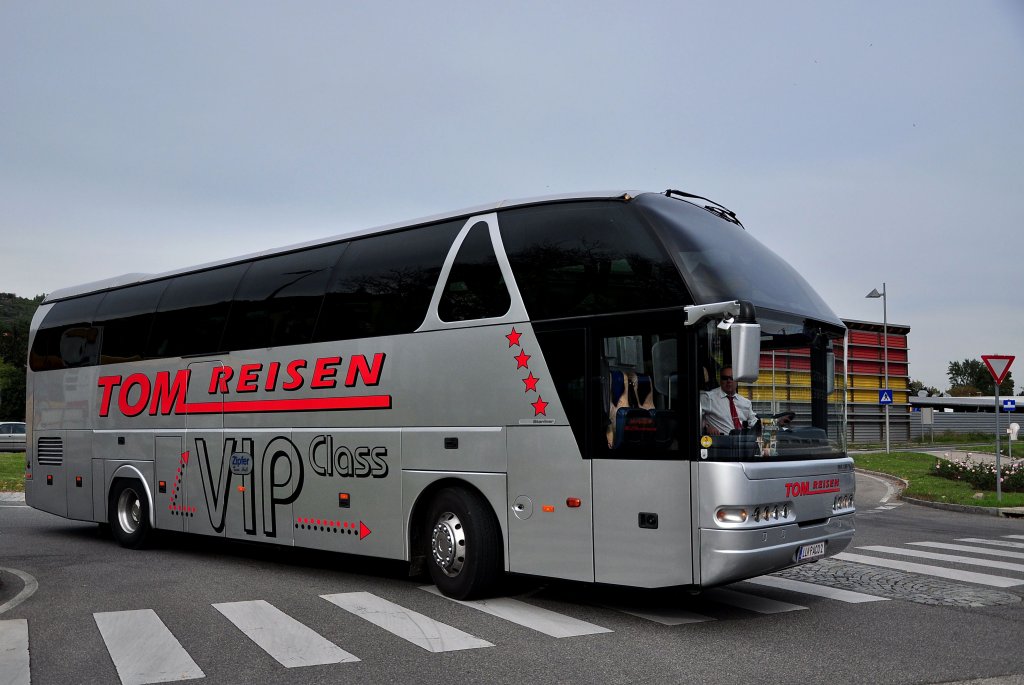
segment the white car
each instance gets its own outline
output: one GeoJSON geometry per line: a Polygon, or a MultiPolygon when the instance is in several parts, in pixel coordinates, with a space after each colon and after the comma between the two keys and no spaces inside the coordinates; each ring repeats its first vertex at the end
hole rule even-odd
{"type": "Polygon", "coordinates": [[[26,451],[26,424],[23,422],[5,422],[0,424],[0,452],[26,451]]]}

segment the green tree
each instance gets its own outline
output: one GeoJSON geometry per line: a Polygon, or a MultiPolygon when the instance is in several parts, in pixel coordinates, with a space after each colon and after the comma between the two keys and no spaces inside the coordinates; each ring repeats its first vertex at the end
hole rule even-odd
{"type": "MultiPolygon", "coordinates": [[[[972,394],[995,395],[995,382],[986,365],[979,359],[965,359],[961,361],[953,361],[949,363],[947,373],[950,383],[950,394],[954,396],[964,396],[972,394]]],[[[1000,396],[1012,396],[1014,388],[1012,373],[1007,373],[1000,385],[1000,396]]]]}
{"type": "Polygon", "coordinates": [[[927,386],[922,382],[918,380],[911,380],[908,387],[912,395],[916,396],[919,391],[924,390],[931,396],[935,396],[939,395],[941,391],[934,387],[927,386]]]}
{"type": "Polygon", "coordinates": [[[44,296],[41,295],[31,299],[19,297],[10,293],[0,293],[0,420],[25,420],[27,349],[31,319],[44,296]]]}

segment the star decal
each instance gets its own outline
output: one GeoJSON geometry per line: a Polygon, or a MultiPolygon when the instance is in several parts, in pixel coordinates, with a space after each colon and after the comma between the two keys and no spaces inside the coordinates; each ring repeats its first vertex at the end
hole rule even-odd
{"type": "Polygon", "coordinates": [[[531,404],[535,410],[535,416],[540,415],[546,415],[546,408],[549,403],[544,401],[540,396],[537,401],[531,404]]]}
{"type": "Polygon", "coordinates": [[[520,346],[520,337],[522,333],[516,331],[513,326],[511,333],[505,336],[509,341],[509,348],[516,346],[520,346]]]}
{"type": "Polygon", "coordinates": [[[517,369],[524,368],[528,368],[528,361],[532,355],[527,355],[524,350],[518,355],[513,358],[517,361],[517,369]]]}
{"type": "Polygon", "coordinates": [[[526,387],[525,392],[532,391],[537,392],[537,384],[539,379],[534,376],[531,371],[528,377],[524,379],[522,379],[526,387]]]}

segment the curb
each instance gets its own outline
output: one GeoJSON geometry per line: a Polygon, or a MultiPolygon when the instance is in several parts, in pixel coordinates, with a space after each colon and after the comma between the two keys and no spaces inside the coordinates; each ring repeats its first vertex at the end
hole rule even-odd
{"type": "Polygon", "coordinates": [[[898,498],[902,501],[913,504],[941,510],[980,515],[985,515],[1010,518],[1024,518],[1024,507],[1011,507],[1007,508],[993,507],[983,507],[931,501],[904,496],[903,492],[910,484],[903,479],[892,475],[859,468],[855,468],[855,472],[859,472],[878,477],[891,482],[899,487],[898,498]]]}

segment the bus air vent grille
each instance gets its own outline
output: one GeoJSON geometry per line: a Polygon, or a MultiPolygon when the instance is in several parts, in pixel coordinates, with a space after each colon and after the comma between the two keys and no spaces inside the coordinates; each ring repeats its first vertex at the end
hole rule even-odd
{"type": "Polygon", "coordinates": [[[62,466],[63,462],[63,440],[59,437],[39,437],[37,444],[37,464],[45,466],[62,466]]]}

